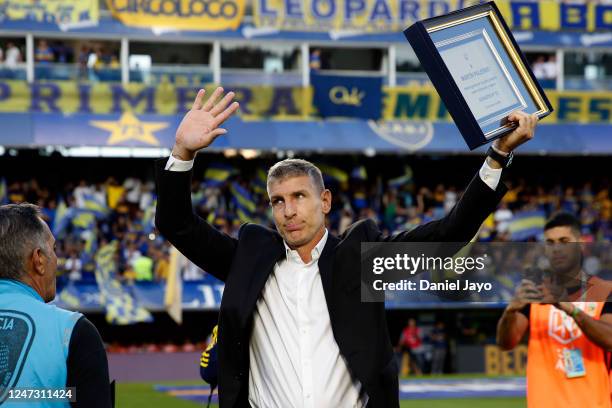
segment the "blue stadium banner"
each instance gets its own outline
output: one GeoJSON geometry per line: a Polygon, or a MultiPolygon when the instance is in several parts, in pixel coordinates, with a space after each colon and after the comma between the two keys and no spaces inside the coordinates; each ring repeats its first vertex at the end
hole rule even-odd
{"type": "MultiPolygon", "coordinates": [[[[87,312],[104,310],[105,304],[101,289],[95,280],[87,280],[72,282],[59,281],[57,295],[54,303],[60,307],[87,312]]],[[[184,281],[182,289],[182,307],[186,310],[217,310],[220,305],[224,286],[223,282],[217,280],[207,274],[204,279],[196,281],[184,281]]],[[[135,303],[151,312],[160,312],[165,310],[164,303],[165,284],[156,282],[145,282],[137,281],[131,286],[130,291],[135,303]]]]}
{"type": "Polygon", "coordinates": [[[311,76],[311,83],[314,90],[313,102],[321,117],[349,117],[369,119],[375,119],[380,118],[382,102],[382,77],[362,77],[325,75],[314,72],[311,76]]]}

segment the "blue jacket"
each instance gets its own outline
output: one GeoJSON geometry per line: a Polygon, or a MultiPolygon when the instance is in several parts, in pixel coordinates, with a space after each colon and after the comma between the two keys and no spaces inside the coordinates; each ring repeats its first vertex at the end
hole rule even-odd
{"type": "Polygon", "coordinates": [[[33,408],[52,408],[69,407],[69,403],[60,403],[42,399],[34,401],[30,400],[25,404],[21,402],[11,402],[8,398],[10,388],[39,389],[62,389],[66,388],[68,351],[73,329],[78,320],[83,316],[79,313],[70,312],[45,303],[41,296],[29,286],[14,280],[0,279],[0,408],[22,408],[26,406],[33,408]]]}

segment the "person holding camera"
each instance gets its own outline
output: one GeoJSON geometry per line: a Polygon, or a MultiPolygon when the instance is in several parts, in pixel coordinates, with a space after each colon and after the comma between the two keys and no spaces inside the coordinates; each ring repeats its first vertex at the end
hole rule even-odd
{"type": "Polygon", "coordinates": [[[547,247],[546,254],[554,276],[549,277],[529,275],[529,279],[523,279],[516,291],[515,297],[506,308],[497,326],[497,343],[503,350],[510,350],[517,346],[528,329],[530,333],[528,345],[527,370],[527,408],[574,408],[578,407],[601,408],[611,408],[610,383],[605,358],[606,352],[612,351],[612,303],[606,301],[612,291],[608,282],[586,273],[582,266],[580,223],[572,214],[560,213],[551,218],[546,224],[544,230],[547,247]]]}

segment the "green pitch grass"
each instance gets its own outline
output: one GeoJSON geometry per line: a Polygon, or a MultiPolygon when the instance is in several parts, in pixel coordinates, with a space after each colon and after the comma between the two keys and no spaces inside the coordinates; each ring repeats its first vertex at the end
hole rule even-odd
{"type": "MultiPolygon", "coordinates": [[[[197,382],[168,382],[117,384],[116,408],[201,408],[205,405],[184,400],[154,390],[153,385],[199,385],[203,383],[197,382]]],[[[482,399],[449,399],[405,400],[400,402],[400,408],[488,408],[492,407],[499,408],[524,408],[526,405],[524,398],[484,398],[482,399]]],[[[450,374],[450,378],[482,378],[485,376],[480,375],[454,376],[450,374]]],[[[211,407],[218,408],[217,404],[211,404],[211,407]]]]}

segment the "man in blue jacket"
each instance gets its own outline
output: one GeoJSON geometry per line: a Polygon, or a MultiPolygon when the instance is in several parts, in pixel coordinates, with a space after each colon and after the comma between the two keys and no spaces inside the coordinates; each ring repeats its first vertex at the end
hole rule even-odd
{"type": "Polygon", "coordinates": [[[69,407],[106,408],[112,406],[106,354],[99,334],[95,327],[81,314],[60,309],[47,303],[55,299],[57,258],[55,252],[55,240],[47,224],[42,220],[39,208],[30,204],[11,204],[0,207],[0,408],[17,407],[43,408],[50,407],[69,407]],[[61,398],[61,402],[50,400],[48,396],[61,398]]]}

